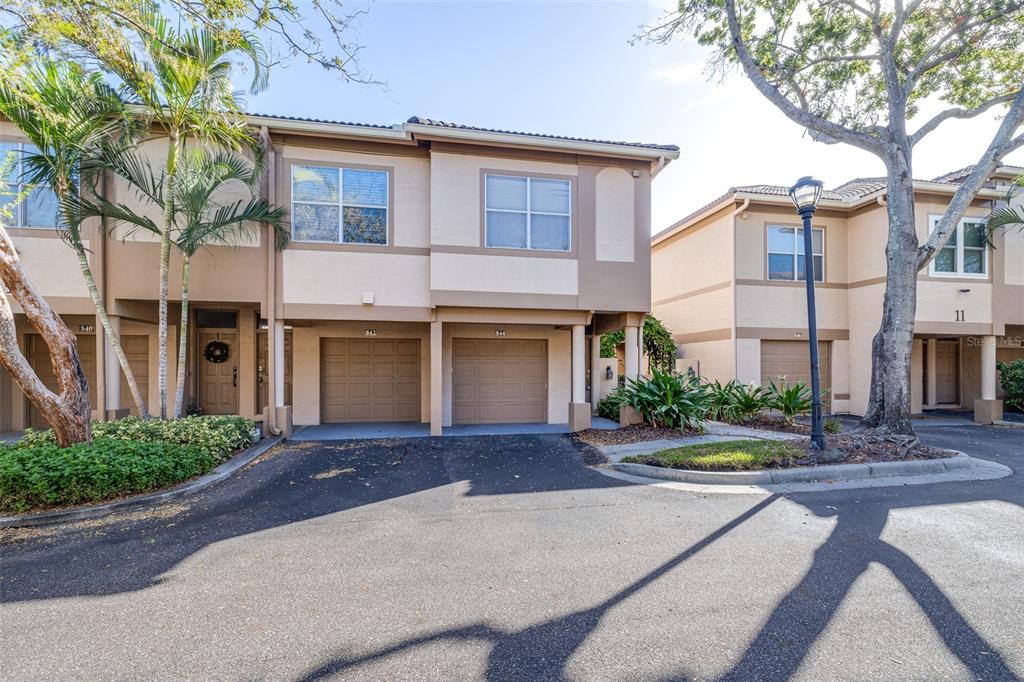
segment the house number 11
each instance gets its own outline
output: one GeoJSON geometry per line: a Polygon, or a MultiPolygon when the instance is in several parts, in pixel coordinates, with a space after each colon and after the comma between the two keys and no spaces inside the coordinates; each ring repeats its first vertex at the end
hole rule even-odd
{"type": "Polygon", "coordinates": [[[965,321],[965,312],[963,309],[959,309],[955,311],[956,319],[956,321],[961,322],[965,321]]]}

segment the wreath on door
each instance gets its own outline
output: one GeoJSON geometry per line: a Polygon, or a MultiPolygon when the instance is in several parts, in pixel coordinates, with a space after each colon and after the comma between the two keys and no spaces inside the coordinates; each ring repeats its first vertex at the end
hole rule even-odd
{"type": "Polygon", "coordinates": [[[230,348],[227,343],[217,340],[209,342],[205,347],[204,352],[204,358],[209,362],[216,364],[222,363],[228,360],[230,353],[230,348]]]}

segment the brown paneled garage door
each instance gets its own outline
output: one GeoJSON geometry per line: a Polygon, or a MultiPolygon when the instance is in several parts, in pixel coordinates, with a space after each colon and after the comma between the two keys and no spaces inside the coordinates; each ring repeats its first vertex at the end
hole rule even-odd
{"type": "Polygon", "coordinates": [[[420,421],[420,342],[416,339],[367,339],[323,338],[320,343],[321,389],[320,393],[321,419],[322,423],[420,421]]]}
{"type": "MultiPolygon", "coordinates": [[[[31,366],[45,386],[52,391],[58,391],[58,382],[53,370],[48,347],[42,337],[36,334],[32,334],[27,337],[28,357],[31,366]]],[[[92,409],[96,408],[97,401],[96,392],[94,388],[96,376],[96,337],[91,335],[76,336],[80,362],[89,386],[89,402],[92,409]]],[[[40,429],[51,428],[38,410],[26,399],[29,408],[28,413],[28,425],[33,428],[40,429]]]]}
{"type": "Polygon", "coordinates": [[[457,424],[490,423],[538,423],[547,421],[547,341],[540,339],[453,339],[453,422],[457,424]]]}
{"type": "MultiPolygon", "coordinates": [[[[782,376],[790,383],[801,381],[810,387],[810,372],[809,347],[807,341],[783,341],[761,340],[761,383],[767,386],[770,378],[778,384],[782,376]]],[[[825,391],[831,387],[831,342],[819,342],[819,376],[823,393],[824,410],[829,413],[831,406],[831,394],[825,391]]]]}

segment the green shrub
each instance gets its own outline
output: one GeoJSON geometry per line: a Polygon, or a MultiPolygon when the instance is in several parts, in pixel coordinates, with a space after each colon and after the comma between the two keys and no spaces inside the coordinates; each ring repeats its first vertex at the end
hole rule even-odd
{"type": "Polygon", "coordinates": [[[802,382],[797,382],[790,384],[783,378],[778,385],[770,378],[768,392],[770,407],[779,411],[789,423],[793,423],[797,416],[811,411],[812,403],[811,390],[802,382]]]}
{"type": "Polygon", "coordinates": [[[82,443],[63,448],[37,437],[32,443],[0,446],[0,510],[7,512],[23,512],[34,508],[73,505],[101,501],[172,485],[206,472],[217,463],[216,458],[203,448],[164,442],[151,442],[101,437],[90,443],[82,443]]]}
{"type": "Polygon", "coordinates": [[[828,434],[836,434],[842,431],[842,424],[838,419],[829,418],[824,421],[823,428],[824,432],[828,434]]]}
{"type": "Polygon", "coordinates": [[[717,381],[706,383],[705,386],[710,396],[711,406],[709,410],[709,418],[734,423],[743,423],[767,409],[771,408],[771,401],[766,388],[753,384],[744,384],[733,379],[724,385],[717,381]]]}
{"type": "Polygon", "coordinates": [[[649,425],[657,427],[682,428],[702,428],[707,418],[711,404],[711,399],[708,391],[695,377],[683,376],[654,369],[651,378],[627,379],[623,393],[625,403],[635,408],[649,425]]]}
{"type": "Polygon", "coordinates": [[[783,467],[792,466],[796,460],[803,456],[803,451],[796,445],[782,441],[760,440],[734,440],[698,444],[668,449],[647,455],[627,456],[621,461],[679,469],[702,470],[756,470],[773,467],[783,467]]]}
{"type": "MultiPolygon", "coordinates": [[[[199,448],[220,461],[235,451],[249,446],[253,443],[254,426],[252,421],[238,416],[191,416],[175,420],[143,420],[137,417],[129,416],[118,420],[92,423],[93,438],[140,442],[159,442],[199,448]]],[[[43,445],[56,445],[51,430],[37,431],[28,428],[17,446],[22,447],[35,447],[43,445]]]]}
{"type": "Polygon", "coordinates": [[[1000,383],[1006,395],[1005,400],[1006,404],[1016,409],[1024,411],[1024,359],[1018,359],[1008,363],[1000,362],[996,364],[1000,374],[1000,383]]]}
{"type": "Polygon", "coordinates": [[[607,419],[618,421],[619,417],[619,407],[624,403],[624,393],[622,387],[618,387],[608,395],[599,401],[597,407],[597,414],[607,419]]]}

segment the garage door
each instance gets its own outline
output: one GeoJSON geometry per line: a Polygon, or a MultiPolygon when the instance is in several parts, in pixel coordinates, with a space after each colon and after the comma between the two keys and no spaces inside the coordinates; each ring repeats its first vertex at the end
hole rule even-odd
{"type": "Polygon", "coordinates": [[[538,423],[547,421],[547,340],[523,339],[453,339],[453,422],[457,424],[490,423],[538,423]]]}
{"type": "MultiPolygon", "coordinates": [[[[766,386],[770,378],[778,384],[782,376],[791,384],[798,381],[804,382],[809,388],[810,382],[809,343],[802,341],[774,341],[762,340],[761,345],[761,382],[766,386]]],[[[824,410],[829,413],[831,404],[829,393],[824,392],[831,387],[831,342],[819,342],[819,376],[823,393],[824,410]]]]}
{"type": "MultiPolygon", "coordinates": [[[[121,339],[122,346],[143,399],[148,405],[148,336],[142,335],[123,335],[121,339]]],[[[122,408],[129,408],[132,415],[138,415],[138,410],[123,372],[120,373],[120,403],[122,408]]],[[[111,362],[118,362],[117,357],[112,357],[111,362]]]]}
{"type": "Polygon", "coordinates": [[[362,339],[326,338],[321,340],[321,419],[322,423],[420,421],[420,342],[416,339],[362,339]]]}
{"type": "MultiPolygon", "coordinates": [[[[39,378],[47,388],[54,392],[58,391],[58,382],[53,371],[48,348],[44,340],[38,335],[28,335],[28,360],[39,378]]],[[[91,335],[77,336],[79,358],[89,386],[89,402],[92,409],[96,408],[96,396],[93,387],[96,375],[96,337],[91,335]]],[[[39,429],[49,428],[49,425],[35,407],[29,403],[28,422],[29,426],[39,429]]]]}

